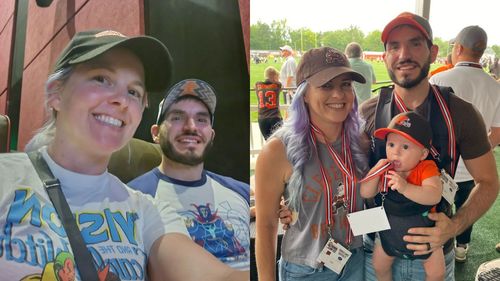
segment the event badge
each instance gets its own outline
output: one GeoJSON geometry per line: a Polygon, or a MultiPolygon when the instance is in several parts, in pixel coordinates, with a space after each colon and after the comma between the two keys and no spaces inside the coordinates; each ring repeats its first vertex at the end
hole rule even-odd
{"type": "Polygon", "coordinates": [[[330,238],[318,257],[317,261],[322,263],[328,268],[338,274],[340,274],[343,268],[352,254],[352,253],[340,244],[336,242],[330,238]]]}
{"type": "Polygon", "coordinates": [[[386,214],[384,208],[381,206],[347,214],[347,217],[354,236],[390,229],[390,225],[386,214]]]}
{"type": "Polygon", "coordinates": [[[447,172],[443,169],[442,168],[440,177],[443,187],[443,191],[442,195],[449,204],[453,206],[454,202],[455,195],[458,189],[458,185],[456,183],[447,172]]]}

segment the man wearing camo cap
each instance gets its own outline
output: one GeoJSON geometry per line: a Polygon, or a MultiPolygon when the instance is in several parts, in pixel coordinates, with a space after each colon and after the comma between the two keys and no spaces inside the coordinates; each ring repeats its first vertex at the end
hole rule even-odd
{"type": "Polygon", "coordinates": [[[160,106],[157,123],[151,126],[151,132],[155,143],[159,143],[162,150],[162,161],[158,167],[131,181],[128,185],[161,200],[168,201],[171,205],[184,220],[187,229],[192,239],[220,260],[235,269],[248,270],[250,262],[249,211],[249,185],[231,178],[219,175],[204,169],[204,160],[213,143],[215,136],[213,126],[216,103],[216,97],[214,89],[204,81],[196,79],[186,79],[173,86],[167,93],[160,106]]]}

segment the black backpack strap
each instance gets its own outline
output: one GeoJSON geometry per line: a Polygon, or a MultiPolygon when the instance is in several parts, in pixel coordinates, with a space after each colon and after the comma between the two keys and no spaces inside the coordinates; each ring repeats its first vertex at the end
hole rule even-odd
{"type": "MultiPolygon", "coordinates": [[[[457,153],[454,160],[449,153],[449,145],[448,140],[449,136],[447,127],[438,105],[437,101],[431,103],[430,114],[430,119],[433,125],[433,144],[440,154],[439,160],[435,162],[437,163],[439,169],[445,169],[450,176],[454,178],[454,173],[451,173],[452,170],[456,171],[457,166],[460,155],[456,146],[456,142],[453,144],[457,153]]],[[[450,95],[454,94],[452,88],[448,87],[436,86],[436,87],[443,98],[446,104],[449,108],[450,95]]],[[[435,100],[435,96],[430,97],[435,100]]],[[[429,159],[433,159],[430,156],[429,159]]]]}
{"type": "Polygon", "coordinates": [[[93,263],[93,258],[86,245],[69,206],[61,189],[59,180],[54,177],[47,164],[40,153],[38,151],[28,152],[28,156],[43,184],[62,223],[69,240],[74,256],[75,261],[82,280],[99,281],[96,269],[93,263]]]}
{"type": "MultiPolygon", "coordinates": [[[[379,98],[377,102],[375,115],[374,122],[374,130],[381,128],[385,128],[390,122],[392,118],[392,113],[393,87],[384,87],[380,89],[379,98]]],[[[385,147],[385,141],[375,138],[372,131],[371,137],[372,145],[372,152],[370,155],[370,166],[373,167],[377,163],[380,158],[386,158],[385,147]]]]}

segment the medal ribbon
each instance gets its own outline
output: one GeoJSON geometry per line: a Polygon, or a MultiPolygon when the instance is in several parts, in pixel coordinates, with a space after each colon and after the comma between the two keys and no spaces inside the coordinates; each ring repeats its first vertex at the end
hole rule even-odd
{"type": "MultiPolygon", "coordinates": [[[[319,151],[317,146],[316,133],[322,136],[328,149],[329,154],[343,174],[344,192],[344,202],[347,202],[347,209],[349,213],[356,212],[356,197],[355,193],[356,179],[352,157],[346,134],[343,128],[341,133],[342,141],[341,143],[342,159],[329,143],[324,133],[311,122],[311,130],[310,135],[313,145],[316,150],[319,160],[319,151]]],[[[326,172],[320,160],[319,162],[320,170],[322,175],[326,206],[326,216],[328,225],[330,226],[334,225],[334,220],[332,212],[333,200],[333,195],[332,188],[329,183],[326,174],[326,172]]],[[[347,230],[346,241],[347,246],[351,244],[353,237],[350,227],[347,223],[346,226],[347,230]]]]}
{"type": "MultiPolygon", "coordinates": [[[[455,138],[453,122],[447,105],[442,96],[434,85],[431,85],[433,91],[432,91],[437,101],[448,130],[448,152],[453,162],[451,163],[450,167],[450,171],[451,175],[455,175],[455,167],[454,163],[456,159],[455,138]]],[[[401,98],[394,91],[394,98],[397,107],[400,112],[408,112],[408,109],[401,98]]],[[[431,144],[430,152],[434,159],[439,159],[439,153],[435,147],[431,144]]]]}
{"type": "Polygon", "coordinates": [[[388,183],[388,179],[384,176],[387,175],[389,170],[393,169],[393,165],[390,161],[365,176],[364,178],[359,181],[359,183],[363,183],[364,182],[380,176],[383,175],[382,180],[382,182],[380,182],[380,187],[379,189],[381,193],[386,193],[388,189],[387,181],[388,183]]]}

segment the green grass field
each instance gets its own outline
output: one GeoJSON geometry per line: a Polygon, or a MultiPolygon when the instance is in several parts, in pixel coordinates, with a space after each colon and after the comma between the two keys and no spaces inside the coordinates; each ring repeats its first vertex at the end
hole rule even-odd
{"type": "MultiPolygon", "coordinates": [[[[470,250],[465,263],[456,263],[455,272],[456,281],[467,281],[474,280],[476,272],[480,264],[490,260],[500,258],[500,253],[496,252],[495,245],[500,242],[500,229],[499,225],[500,209],[500,197],[497,196],[497,198],[494,204],[489,211],[474,224],[470,246],[470,250]]],[[[495,155],[498,173],[500,174],[500,147],[495,148],[495,155]]]]}

